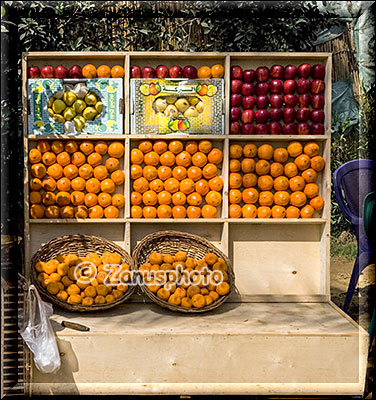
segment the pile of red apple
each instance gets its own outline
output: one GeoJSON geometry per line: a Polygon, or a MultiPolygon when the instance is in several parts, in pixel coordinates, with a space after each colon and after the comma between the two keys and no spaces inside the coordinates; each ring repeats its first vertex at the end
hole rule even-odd
{"type": "Polygon", "coordinates": [[[324,135],[324,88],[325,66],[320,64],[313,65],[303,64],[298,67],[291,65],[284,67],[280,65],[273,65],[270,69],[263,65],[254,70],[250,69],[244,70],[238,65],[231,67],[231,89],[230,134],[245,134],[250,135],[257,134],[264,135],[268,134],[275,135],[281,134],[292,135],[324,135]]]}
{"type": "Polygon", "coordinates": [[[194,66],[188,65],[183,68],[179,66],[173,66],[170,68],[164,65],[159,65],[155,68],[146,66],[141,69],[139,66],[136,65],[131,67],[131,78],[156,78],[160,79],[171,78],[182,78],[195,79],[198,77],[197,70],[194,66]]]}
{"type": "Polygon", "coordinates": [[[61,79],[70,78],[77,79],[82,78],[82,70],[80,66],[74,65],[68,69],[64,66],[60,65],[54,68],[50,65],[46,65],[39,69],[38,67],[34,66],[29,67],[27,71],[28,77],[29,78],[37,79],[41,77],[44,78],[52,78],[61,79]]]}

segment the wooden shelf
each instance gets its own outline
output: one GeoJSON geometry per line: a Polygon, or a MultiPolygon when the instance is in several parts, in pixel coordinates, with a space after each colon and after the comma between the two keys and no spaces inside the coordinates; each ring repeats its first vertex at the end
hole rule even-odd
{"type": "Polygon", "coordinates": [[[30,219],[30,224],[77,224],[98,223],[124,223],[128,220],[124,218],[115,218],[111,219],[109,218],[91,219],[87,218],[89,219],[30,219]]]}
{"type": "Polygon", "coordinates": [[[175,223],[173,224],[180,223],[222,223],[226,221],[226,219],[222,218],[211,218],[207,219],[203,218],[168,218],[160,219],[158,218],[154,219],[134,218],[130,218],[126,221],[133,223],[175,223]]]}
{"type": "Polygon", "coordinates": [[[45,140],[51,140],[56,139],[67,140],[71,139],[76,140],[84,140],[88,139],[93,140],[113,140],[111,139],[125,140],[126,136],[122,134],[94,134],[90,135],[84,134],[76,134],[72,135],[64,134],[57,134],[53,135],[28,135],[27,137],[30,141],[45,140]]]}
{"type": "Polygon", "coordinates": [[[298,218],[229,218],[228,221],[230,223],[237,223],[248,224],[246,223],[255,224],[325,224],[328,220],[324,218],[304,218],[306,219],[301,218],[297,219],[298,218]]]}
{"type": "Polygon", "coordinates": [[[135,134],[125,135],[132,140],[150,139],[171,140],[175,139],[200,140],[204,139],[217,140],[223,140],[227,138],[227,135],[221,134],[222,135],[208,134],[178,134],[144,134],[146,135],[135,134]]]}
{"type": "Polygon", "coordinates": [[[304,140],[308,140],[323,141],[329,139],[328,135],[284,135],[279,135],[226,135],[229,139],[235,141],[239,140],[260,141],[279,141],[304,140]]]}

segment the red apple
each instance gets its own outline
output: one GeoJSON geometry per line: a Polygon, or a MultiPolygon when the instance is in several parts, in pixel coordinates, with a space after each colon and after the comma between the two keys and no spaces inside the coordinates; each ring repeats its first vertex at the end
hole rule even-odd
{"type": "Polygon", "coordinates": [[[269,128],[268,124],[260,123],[256,125],[256,134],[259,135],[267,135],[269,132],[269,128]]]}
{"type": "Polygon", "coordinates": [[[265,109],[267,108],[269,104],[269,100],[268,96],[261,95],[263,96],[258,96],[256,99],[256,107],[259,109],[265,109]]]}
{"type": "Polygon", "coordinates": [[[230,134],[238,134],[240,131],[241,125],[239,121],[232,121],[230,125],[230,134]]]}
{"type": "Polygon", "coordinates": [[[299,94],[308,93],[311,88],[311,81],[308,81],[310,80],[304,78],[300,78],[297,82],[297,90],[299,94]]]}
{"type": "Polygon", "coordinates": [[[282,80],[278,79],[274,79],[270,81],[269,85],[269,89],[271,93],[275,94],[279,94],[283,92],[283,88],[284,88],[282,80]]]}
{"type": "Polygon", "coordinates": [[[243,111],[241,117],[241,121],[245,124],[252,123],[252,122],[254,118],[255,114],[253,110],[248,109],[243,111]]]}
{"type": "Polygon", "coordinates": [[[269,116],[271,121],[279,121],[281,120],[283,116],[283,112],[282,109],[278,108],[272,108],[269,112],[269,116]]]}
{"type": "Polygon", "coordinates": [[[254,70],[252,69],[248,69],[250,70],[244,70],[243,73],[243,78],[244,82],[251,83],[255,80],[256,76],[256,74],[254,70]]]}
{"type": "Polygon", "coordinates": [[[243,109],[252,109],[254,107],[256,100],[254,96],[246,96],[242,98],[242,105],[243,109]]]}
{"type": "Polygon", "coordinates": [[[283,133],[283,134],[288,135],[295,135],[297,132],[297,125],[294,123],[290,123],[283,125],[282,129],[283,133]]]}
{"type": "Polygon", "coordinates": [[[324,135],[325,129],[324,130],[324,125],[320,123],[313,123],[311,126],[310,133],[314,135],[324,135]]]}
{"type": "Polygon", "coordinates": [[[273,65],[270,70],[270,74],[272,78],[277,79],[282,79],[284,75],[284,67],[280,65],[273,65]]]}
{"type": "Polygon", "coordinates": [[[296,95],[290,94],[288,94],[284,96],[284,101],[286,106],[289,107],[295,107],[298,102],[298,97],[296,95]]]}
{"type": "Polygon", "coordinates": [[[256,94],[259,95],[264,95],[268,94],[269,88],[269,84],[265,82],[260,82],[262,83],[257,83],[256,88],[256,94]]]}
{"type": "Polygon", "coordinates": [[[242,98],[241,94],[235,93],[231,95],[231,107],[240,106],[242,103],[242,98]]]}
{"type": "Polygon", "coordinates": [[[325,75],[325,66],[321,64],[316,64],[312,66],[312,77],[315,79],[324,79],[325,75]]]}
{"type": "Polygon", "coordinates": [[[136,65],[131,67],[131,78],[141,78],[142,74],[141,72],[141,68],[138,66],[136,65]]]}
{"type": "Polygon", "coordinates": [[[276,135],[281,134],[282,130],[282,127],[280,123],[275,121],[274,121],[269,124],[269,130],[271,135],[276,135]]]}
{"type": "Polygon", "coordinates": [[[232,107],[230,111],[230,117],[231,121],[238,121],[241,117],[242,112],[240,108],[238,107],[232,107]]]}
{"type": "Polygon", "coordinates": [[[312,94],[311,101],[312,107],[315,109],[321,109],[324,107],[325,101],[324,96],[320,94],[314,94],[313,96],[312,94]]]}
{"type": "Polygon", "coordinates": [[[164,79],[169,77],[169,69],[164,65],[158,65],[156,68],[155,73],[156,71],[156,77],[160,79],[164,79]]]}
{"type": "Polygon", "coordinates": [[[169,69],[169,74],[170,78],[181,78],[183,75],[183,69],[179,66],[174,66],[169,69]]]}
{"type": "Polygon", "coordinates": [[[27,74],[28,78],[32,78],[36,79],[40,77],[40,70],[39,68],[35,66],[32,66],[27,69],[27,74]]]}
{"type": "Polygon", "coordinates": [[[299,95],[298,100],[300,109],[301,108],[308,107],[310,105],[311,101],[311,96],[307,93],[299,95]]]}
{"type": "Polygon", "coordinates": [[[325,87],[325,83],[323,80],[315,79],[312,82],[311,90],[312,94],[319,94],[324,91],[325,87]]]}
{"type": "Polygon", "coordinates": [[[43,67],[42,67],[40,72],[41,72],[42,79],[43,78],[53,78],[54,76],[54,68],[52,66],[48,65],[43,67]]]}
{"type": "Polygon", "coordinates": [[[289,80],[284,81],[284,86],[283,84],[284,89],[284,93],[287,94],[293,94],[295,92],[296,88],[296,82],[293,80],[289,79],[289,80]]]}
{"type": "Polygon", "coordinates": [[[67,77],[68,75],[68,70],[64,66],[60,65],[56,67],[54,71],[54,77],[58,79],[63,79],[67,77]]]}
{"type": "Polygon", "coordinates": [[[322,123],[324,121],[325,115],[323,111],[315,109],[316,110],[312,110],[311,114],[311,118],[312,122],[322,123]]]}
{"type": "Polygon", "coordinates": [[[155,68],[149,67],[144,67],[141,72],[142,74],[142,78],[154,78],[156,77],[156,73],[154,69],[155,68]]]}
{"type": "Polygon", "coordinates": [[[73,65],[68,71],[68,75],[69,77],[74,79],[78,79],[82,78],[82,71],[81,67],[77,65],[73,65]]]}
{"type": "Polygon", "coordinates": [[[241,80],[243,76],[243,71],[241,67],[237,65],[231,67],[230,72],[231,79],[236,79],[241,80]]]}
{"type": "Polygon", "coordinates": [[[267,82],[269,78],[270,74],[270,73],[269,69],[265,66],[261,66],[256,69],[256,77],[259,82],[267,82]]]}
{"type": "Polygon", "coordinates": [[[241,134],[248,135],[254,135],[256,130],[254,125],[250,123],[247,123],[242,125],[240,130],[241,132],[241,134]]]}
{"type": "Polygon", "coordinates": [[[195,79],[197,78],[197,70],[194,66],[188,65],[189,66],[185,66],[183,70],[183,76],[184,78],[195,79]]]}
{"type": "Polygon", "coordinates": [[[295,119],[296,113],[295,109],[288,107],[283,110],[283,118],[285,123],[290,123],[294,121],[295,119]]]}
{"type": "Polygon", "coordinates": [[[252,83],[243,83],[242,86],[241,92],[243,96],[245,96],[252,95],[254,92],[255,91],[254,86],[252,83]]]}
{"type": "Polygon", "coordinates": [[[270,96],[270,103],[272,107],[277,108],[281,108],[283,104],[283,96],[279,94],[274,94],[270,96]]]}
{"type": "Polygon", "coordinates": [[[298,135],[309,135],[310,133],[310,125],[308,123],[304,122],[297,124],[297,131],[298,135]]]}
{"type": "Polygon", "coordinates": [[[285,79],[288,80],[293,80],[296,76],[298,72],[298,69],[295,67],[297,66],[289,65],[285,67],[284,76],[285,79]]]}
{"type": "Polygon", "coordinates": [[[242,90],[242,85],[243,85],[242,81],[235,79],[236,80],[231,80],[231,93],[233,93],[240,94],[242,90]]]}
{"type": "Polygon", "coordinates": [[[267,122],[269,116],[269,112],[267,110],[263,109],[258,109],[260,110],[257,110],[255,115],[257,123],[263,123],[267,122]]]}
{"type": "Polygon", "coordinates": [[[309,108],[303,107],[305,108],[298,108],[298,110],[296,112],[296,119],[301,122],[307,122],[309,119],[311,112],[309,108]]]}
{"type": "Polygon", "coordinates": [[[302,78],[308,78],[311,72],[311,66],[308,64],[301,64],[298,68],[298,75],[302,78]]]}

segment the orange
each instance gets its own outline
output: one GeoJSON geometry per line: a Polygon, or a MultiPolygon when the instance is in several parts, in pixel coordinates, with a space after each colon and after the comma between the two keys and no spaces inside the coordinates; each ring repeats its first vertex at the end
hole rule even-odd
{"type": "Polygon", "coordinates": [[[191,159],[193,165],[201,168],[205,166],[207,162],[207,157],[204,153],[200,152],[196,152],[192,157],[192,161],[191,159]]]}
{"type": "Polygon", "coordinates": [[[311,161],[308,155],[304,154],[301,155],[297,157],[296,157],[294,161],[300,171],[303,171],[309,168],[310,166],[311,161]]]}
{"type": "Polygon", "coordinates": [[[271,211],[272,213],[272,218],[285,218],[286,214],[286,209],[282,206],[278,205],[274,205],[276,206],[273,206],[271,211]]]}
{"type": "Polygon", "coordinates": [[[207,181],[203,179],[201,179],[195,183],[195,191],[201,195],[203,196],[207,194],[209,192],[210,188],[210,187],[207,181]]]}
{"type": "Polygon", "coordinates": [[[123,156],[124,152],[124,145],[120,142],[115,142],[117,141],[113,142],[108,146],[108,153],[109,157],[117,158],[121,158],[123,156]]]}
{"type": "Polygon", "coordinates": [[[42,202],[42,197],[39,191],[32,191],[31,193],[30,191],[29,199],[31,204],[37,204],[42,202]]]}
{"type": "MultiPolygon", "coordinates": [[[[55,164],[50,165],[47,170],[47,173],[56,180],[62,177],[63,175],[63,167],[59,164],[55,163],[55,164]]],[[[37,163],[36,165],[38,165],[37,163]]]]}
{"type": "Polygon", "coordinates": [[[67,192],[58,192],[56,196],[56,202],[58,206],[65,206],[70,204],[71,198],[70,194],[67,192]]]}
{"type": "Polygon", "coordinates": [[[143,217],[149,219],[156,218],[157,216],[157,211],[155,207],[151,206],[147,206],[142,209],[142,213],[143,217]]]}
{"type": "Polygon", "coordinates": [[[296,141],[295,141],[288,143],[287,149],[289,156],[294,158],[298,156],[303,153],[303,148],[300,142],[296,141]]]}
{"type": "Polygon", "coordinates": [[[283,163],[287,161],[289,157],[289,155],[286,149],[284,148],[276,148],[273,153],[273,158],[275,162],[283,163]]]}
{"type": "Polygon", "coordinates": [[[30,208],[30,214],[31,218],[36,219],[40,219],[44,217],[44,207],[39,204],[33,204],[30,208]]]}
{"type": "MultiPolygon", "coordinates": [[[[149,181],[150,181],[157,178],[158,174],[157,173],[157,169],[153,166],[148,166],[145,166],[142,171],[142,175],[149,181]]],[[[139,165],[136,165],[136,167],[140,167],[141,168],[139,165]]],[[[113,179],[111,174],[111,179],[113,179]]],[[[116,170],[113,174],[115,174],[116,170]]],[[[124,179],[123,180],[124,182],[124,179]]]]}
{"type": "Polygon", "coordinates": [[[211,68],[207,66],[201,66],[200,68],[199,66],[197,73],[197,77],[201,79],[207,79],[212,77],[212,75],[211,68]]]}
{"type": "Polygon", "coordinates": [[[216,176],[218,172],[218,169],[216,165],[211,163],[207,163],[202,170],[203,175],[205,179],[210,179],[216,176]]]}
{"type": "Polygon", "coordinates": [[[50,206],[45,209],[45,217],[48,218],[59,218],[59,208],[56,206],[50,206]]]}
{"type": "Polygon", "coordinates": [[[205,199],[206,203],[213,206],[217,207],[218,206],[222,203],[222,197],[220,193],[216,191],[211,191],[206,195],[205,199]]]}
{"type": "Polygon", "coordinates": [[[148,190],[142,194],[142,198],[143,204],[149,206],[153,206],[157,204],[157,196],[156,192],[152,191],[153,190],[148,190]]]}
{"type": "Polygon", "coordinates": [[[230,204],[229,209],[229,217],[232,218],[240,218],[242,215],[242,208],[237,204],[230,204]]]}
{"type": "Polygon", "coordinates": [[[318,186],[314,183],[309,183],[305,186],[304,191],[304,192],[308,199],[311,199],[317,196],[318,196],[319,190],[318,186]]]}
{"type": "Polygon", "coordinates": [[[72,156],[71,162],[78,167],[79,167],[85,163],[86,159],[85,155],[81,152],[74,152],[72,156]]]}
{"type": "Polygon", "coordinates": [[[49,191],[54,192],[56,189],[57,185],[56,180],[51,177],[48,177],[42,181],[42,186],[45,191],[49,191]]]}
{"type": "Polygon", "coordinates": [[[187,217],[190,218],[200,218],[201,216],[201,209],[198,207],[194,206],[190,206],[188,207],[187,208],[187,217]]]}
{"type": "Polygon", "coordinates": [[[320,148],[318,144],[314,142],[308,142],[304,147],[304,153],[310,157],[312,158],[313,157],[318,155],[320,150],[320,148]]]}
{"type": "Polygon", "coordinates": [[[198,144],[198,148],[199,152],[201,152],[205,154],[208,154],[212,149],[212,143],[208,140],[201,140],[198,144]]]}
{"type": "Polygon", "coordinates": [[[300,209],[294,206],[289,206],[286,210],[286,217],[289,218],[299,218],[300,214],[300,209]]]}
{"type": "Polygon", "coordinates": [[[166,142],[162,140],[156,140],[152,146],[152,148],[156,153],[160,155],[168,150],[168,146],[166,142]]]}
{"type": "Polygon", "coordinates": [[[224,68],[223,66],[219,64],[216,64],[211,67],[211,74],[213,78],[222,78],[224,75],[224,68]]]}
{"type": "Polygon", "coordinates": [[[74,164],[70,164],[66,166],[65,166],[63,170],[64,176],[71,180],[78,176],[78,170],[77,166],[73,165],[74,164]]]}
{"type": "Polygon", "coordinates": [[[67,153],[72,154],[78,150],[78,146],[77,141],[73,140],[69,140],[65,142],[65,144],[64,149],[67,153]]]}
{"type": "Polygon", "coordinates": [[[98,201],[97,195],[93,193],[87,193],[85,196],[85,205],[88,207],[92,207],[96,205],[97,205],[98,201]]]}
{"type": "Polygon", "coordinates": [[[51,152],[47,151],[49,152],[45,152],[42,157],[42,162],[47,166],[49,166],[55,163],[56,161],[56,157],[55,153],[51,152]]]}
{"type": "Polygon", "coordinates": [[[311,166],[315,171],[319,172],[323,170],[325,166],[325,160],[320,156],[314,156],[311,160],[311,166]]]}
{"type": "Polygon", "coordinates": [[[241,162],[241,169],[243,173],[249,173],[254,171],[255,169],[255,163],[254,159],[250,158],[244,158],[241,162]]]}
{"type": "Polygon", "coordinates": [[[104,208],[112,204],[112,199],[110,194],[106,193],[103,192],[103,193],[98,194],[97,199],[98,197],[98,204],[102,207],[104,208]]]}
{"type": "Polygon", "coordinates": [[[168,205],[160,205],[157,209],[157,214],[158,218],[171,218],[172,214],[172,210],[170,206],[168,205]]]}
{"type": "Polygon", "coordinates": [[[220,176],[216,176],[209,180],[209,185],[210,189],[214,191],[218,191],[218,192],[222,190],[224,183],[221,177],[220,176]]]}
{"type": "Polygon", "coordinates": [[[74,206],[82,205],[83,203],[84,205],[85,195],[83,192],[79,191],[74,191],[70,194],[71,202],[74,206]]]}
{"type": "Polygon", "coordinates": [[[174,165],[175,163],[175,157],[174,153],[170,151],[166,151],[160,155],[159,161],[162,166],[168,166],[170,167],[174,165]]]}
{"type": "Polygon", "coordinates": [[[270,207],[266,206],[262,206],[257,209],[257,217],[260,218],[270,218],[272,214],[271,211],[270,207]]]}
{"type": "Polygon", "coordinates": [[[185,146],[185,150],[192,155],[198,151],[198,146],[196,141],[190,140],[191,141],[187,141],[185,146]]]}
{"type": "MultiPolygon", "coordinates": [[[[38,164],[33,164],[31,167],[31,173],[33,177],[41,179],[46,175],[46,167],[41,163],[36,163],[38,164]]],[[[52,176],[56,179],[57,178],[50,173],[48,174],[52,176]]],[[[58,165],[61,169],[62,170],[61,166],[59,164],[55,164],[53,165],[58,165]]],[[[48,171],[51,167],[48,167],[48,171]]],[[[61,173],[62,175],[62,172],[61,173]]]]}
{"type": "Polygon", "coordinates": [[[297,192],[293,192],[290,196],[290,204],[297,207],[301,207],[306,204],[307,199],[305,194],[304,193],[300,191],[295,191],[297,192]]]}
{"type": "Polygon", "coordinates": [[[38,141],[37,142],[36,147],[42,154],[50,150],[51,147],[50,146],[49,142],[46,140],[40,140],[38,141]]]}
{"type": "Polygon", "coordinates": [[[289,180],[284,176],[280,176],[276,178],[275,177],[273,186],[276,191],[283,191],[288,189],[289,185],[289,180]]]}
{"type": "Polygon", "coordinates": [[[102,164],[102,156],[98,153],[94,152],[90,154],[87,159],[88,164],[89,164],[94,167],[102,164]]]}
{"type": "Polygon", "coordinates": [[[107,168],[103,165],[99,165],[95,167],[93,171],[94,178],[99,179],[97,180],[102,180],[107,178],[108,176],[108,172],[107,168]]]}
{"type": "Polygon", "coordinates": [[[289,179],[289,187],[291,191],[301,191],[304,189],[305,185],[305,180],[300,176],[296,176],[289,179]]]}
{"type": "Polygon", "coordinates": [[[182,142],[178,140],[173,140],[169,142],[168,148],[172,153],[177,154],[183,151],[184,147],[182,142]]]}
{"type": "Polygon", "coordinates": [[[57,163],[63,166],[64,166],[68,165],[71,161],[70,155],[66,152],[65,151],[60,153],[59,153],[56,158],[57,163]]]}
{"type": "Polygon", "coordinates": [[[159,179],[153,179],[149,184],[149,188],[154,191],[158,193],[162,191],[164,188],[164,182],[159,179]]]}
{"type": "Polygon", "coordinates": [[[256,175],[252,173],[247,173],[249,174],[244,174],[242,180],[242,184],[244,187],[245,188],[252,187],[256,186],[257,182],[257,177],[256,175]]]}
{"type": "Polygon", "coordinates": [[[168,191],[162,190],[164,191],[159,192],[157,196],[158,202],[161,205],[167,205],[171,204],[172,197],[170,193],[168,191]]]}
{"type": "Polygon", "coordinates": [[[87,181],[85,187],[87,192],[90,193],[99,193],[101,189],[101,183],[98,179],[94,178],[92,178],[87,181]]]}
{"type": "Polygon", "coordinates": [[[74,208],[71,206],[63,206],[60,210],[60,217],[66,219],[68,219],[73,218],[74,214],[74,208]]]}
{"type": "Polygon", "coordinates": [[[119,216],[119,212],[118,208],[117,208],[112,205],[110,205],[104,209],[104,214],[105,218],[118,218],[119,216]]]}
{"type": "Polygon", "coordinates": [[[284,175],[289,178],[291,178],[297,175],[298,173],[298,169],[295,163],[290,162],[286,164],[285,163],[284,170],[284,175]]]}
{"type": "Polygon", "coordinates": [[[185,207],[181,206],[174,206],[172,209],[172,217],[175,218],[185,218],[187,214],[187,211],[185,207]]]}
{"type": "Polygon", "coordinates": [[[151,141],[149,140],[143,140],[139,142],[138,149],[143,153],[145,154],[149,152],[153,149],[153,145],[151,141]]]}
{"type": "Polygon", "coordinates": [[[259,195],[259,199],[258,201],[261,206],[270,206],[272,205],[274,200],[272,192],[268,191],[261,191],[259,195]]]}
{"type": "Polygon", "coordinates": [[[273,148],[271,145],[267,144],[262,144],[258,149],[257,154],[259,159],[262,160],[266,160],[268,161],[272,159],[274,152],[273,148]]]}
{"type": "Polygon", "coordinates": [[[119,65],[116,65],[112,67],[110,73],[112,78],[123,78],[124,76],[124,69],[123,67],[119,65]]]}
{"type": "Polygon", "coordinates": [[[242,184],[242,178],[240,174],[238,173],[230,173],[229,178],[229,187],[232,188],[240,188],[242,184]]]}
{"type": "Polygon", "coordinates": [[[301,218],[312,218],[315,211],[315,209],[310,205],[306,205],[300,210],[300,214],[301,218]]]}
{"type": "Polygon", "coordinates": [[[241,169],[241,164],[239,160],[237,159],[230,159],[229,166],[230,173],[231,172],[239,172],[241,169]]]}
{"type": "Polygon", "coordinates": [[[88,216],[88,211],[87,207],[82,205],[83,206],[78,206],[74,208],[74,214],[75,218],[87,218],[88,216]]]}
{"type": "Polygon", "coordinates": [[[112,197],[112,205],[118,208],[119,209],[124,208],[125,204],[125,199],[123,195],[121,194],[114,194],[112,197]]]}
{"type": "Polygon", "coordinates": [[[96,78],[97,74],[97,72],[95,66],[91,64],[86,64],[82,69],[82,76],[85,78],[92,79],[96,78]]]}
{"type": "Polygon", "coordinates": [[[274,193],[273,199],[275,204],[281,206],[286,206],[288,203],[289,205],[290,196],[288,192],[286,191],[278,191],[274,193]]]}
{"type": "Polygon", "coordinates": [[[202,207],[201,211],[203,218],[215,218],[217,213],[217,208],[212,205],[207,204],[202,207]]]}
{"type": "Polygon", "coordinates": [[[242,150],[244,157],[251,158],[255,157],[257,154],[257,147],[255,144],[251,143],[247,143],[243,148],[242,150]]]}
{"type": "Polygon", "coordinates": [[[33,164],[35,163],[39,163],[42,159],[42,153],[37,149],[31,149],[29,152],[29,162],[33,164]]]}
{"type": "Polygon", "coordinates": [[[111,179],[106,179],[101,182],[100,183],[100,188],[102,192],[109,193],[113,193],[115,190],[115,184],[113,180],[111,179]]]}
{"type": "Polygon", "coordinates": [[[230,159],[239,159],[242,157],[243,153],[243,148],[238,144],[233,144],[230,146],[229,155],[230,159]]]}
{"type": "Polygon", "coordinates": [[[278,162],[275,162],[270,165],[270,175],[275,178],[279,176],[283,175],[284,171],[284,168],[282,164],[278,162]]]}
{"type": "Polygon", "coordinates": [[[302,176],[304,179],[306,183],[314,183],[317,179],[317,173],[314,169],[310,168],[302,172],[302,176]]]}
{"type": "Polygon", "coordinates": [[[258,161],[257,161],[255,166],[255,170],[258,175],[265,175],[269,173],[270,169],[270,165],[268,161],[266,160],[260,160],[258,161]]]}
{"type": "Polygon", "coordinates": [[[49,206],[55,204],[56,198],[55,194],[51,192],[44,192],[42,196],[42,201],[45,206],[49,206]]]}
{"type": "Polygon", "coordinates": [[[242,208],[242,214],[243,218],[256,218],[257,214],[257,209],[255,205],[251,204],[245,204],[242,208]]]}
{"type": "Polygon", "coordinates": [[[111,175],[111,179],[115,184],[116,185],[120,185],[124,183],[125,179],[125,175],[123,171],[121,170],[115,170],[111,175]]]}
{"type": "Polygon", "coordinates": [[[83,141],[82,141],[79,147],[82,153],[86,156],[87,156],[93,152],[94,150],[94,146],[92,142],[87,140],[83,141]]]}
{"type": "Polygon", "coordinates": [[[208,158],[209,163],[212,163],[217,165],[221,163],[223,160],[223,153],[220,149],[216,148],[213,148],[208,154],[207,158],[208,158]]]}
{"type": "Polygon", "coordinates": [[[258,191],[254,188],[246,188],[242,193],[242,199],[244,203],[249,204],[253,204],[257,202],[259,195],[258,191]]]}
{"type": "Polygon", "coordinates": [[[322,197],[321,196],[317,196],[311,199],[309,204],[316,210],[322,210],[324,206],[324,201],[322,197]]]}
{"type": "Polygon", "coordinates": [[[89,179],[93,176],[94,170],[92,166],[88,164],[84,164],[79,168],[78,172],[80,177],[81,177],[84,179],[89,179]]]}
{"type": "Polygon", "coordinates": [[[144,161],[145,165],[149,165],[156,166],[159,164],[159,157],[158,153],[154,152],[155,151],[151,151],[144,155],[144,161]]]}
{"type": "MultiPolygon", "coordinates": [[[[73,179],[70,183],[73,190],[82,191],[86,188],[85,187],[86,183],[84,179],[80,177],[76,177],[78,178],[73,179]]],[[[61,189],[59,186],[59,181],[61,184],[63,189],[64,185],[65,187],[65,191],[68,191],[67,184],[69,180],[67,180],[64,178],[60,179],[57,184],[58,190],[62,190],[61,189]]]]}
{"type": "Polygon", "coordinates": [[[55,154],[59,154],[60,153],[64,150],[64,146],[63,142],[59,140],[54,140],[51,145],[51,149],[55,154]]]}
{"type": "Polygon", "coordinates": [[[157,171],[158,177],[159,179],[164,180],[165,180],[171,177],[172,176],[172,172],[170,167],[161,165],[163,166],[160,166],[157,171]]]}
{"type": "Polygon", "coordinates": [[[261,190],[269,190],[273,188],[273,182],[274,184],[273,178],[269,175],[263,175],[258,178],[257,185],[261,190]]]}
{"type": "Polygon", "coordinates": [[[100,154],[103,155],[107,154],[108,147],[105,141],[98,141],[95,143],[94,150],[95,152],[100,154]]]}
{"type": "Polygon", "coordinates": [[[143,193],[149,189],[149,184],[147,180],[144,177],[140,177],[133,182],[133,188],[136,192],[143,193]]]}
{"type": "Polygon", "coordinates": [[[171,193],[174,193],[178,191],[180,186],[180,184],[178,180],[174,178],[168,178],[164,183],[164,189],[171,193]]]}
{"type": "Polygon", "coordinates": [[[38,178],[32,178],[29,185],[31,190],[38,191],[42,189],[42,181],[38,178]]]}
{"type": "Polygon", "coordinates": [[[237,204],[241,202],[242,200],[242,193],[237,189],[231,189],[229,192],[229,200],[230,204],[237,204]]]}
{"type": "Polygon", "coordinates": [[[106,160],[105,165],[108,170],[110,173],[117,169],[119,169],[120,165],[120,163],[118,159],[111,157],[106,160]]]}
{"type": "Polygon", "coordinates": [[[136,179],[141,177],[142,175],[143,177],[143,170],[141,166],[137,164],[132,164],[130,170],[131,179],[136,179]]]}
{"type": "Polygon", "coordinates": [[[143,209],[139,206],[132,206],[131,209],[131,217],[134,218],[141,218],[143,215],[143,209]]]}
{"type": "Polygon", "coordinates": [[[180,183],[180,191],[184,193],[184,194],[188,194],[192,193],[195,189],[195,185],[194,181],[188,178],[183,180],[180,183]]]}
{"type": "Polygon", "coordinates": [[[102,218],[103,216],[103,208],[101,206],[97,205],[94,206],[89,208],[89,218],[93,218],[91,219],[98,218],[102,218]]]}
{"type": "Polygon", "coordinates": [[[176,155],[175,160],[176,165],[180,166],[187,167],[191,164],[191,156],[187,151],[183,151],[176,155]]]}
{"type": "Polygon", "coordinates": [[[192,166],[190,167],[189,167],[187,172],[188,178],[192,179],[193,181],[197,181],[201,179],[202,175],[202,169],[196,166],[192,166]]]}
{"type": "Polygon", "coordinates": [[[140,205],[142,202],[142,194],[138,192],[133,191],[132,193],[131,191],[131,204],[134,205],[140,205]]]}
{"type": "Polygon", "coordinates": [[[172,172],[173,177],[179,180],[180,181],[186,178],[187,176],[187,171],[185,167],[181,166],[178,166],[174,168],[172,172]]]}
{"type": "Polygon", "coordinates": [[[130,160],[132,164],[138,164],[136,165],[142,164],[143,160],[144,160],[144,156],[141,150],[137,149],[132,149],[131,151],[130,160]]]}
{"type": "Polygon", "coordinates": [[[189,194],[187,198],[187,203],[192,206],[197,206],[201,205],[202,201],[202,197],[199,193],[195,192],[194,192],[190,194],[189,194]]]}

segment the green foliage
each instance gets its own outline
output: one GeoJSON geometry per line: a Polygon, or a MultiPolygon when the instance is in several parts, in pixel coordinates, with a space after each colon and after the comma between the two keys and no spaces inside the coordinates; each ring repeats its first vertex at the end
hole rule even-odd
{"type": "Polygon", "coordinates": [[[357,243],[355,235],[352,234],[344,230],[339,237],[331,236],[331,240],[330,253],[331,257],[335,257],[340,258],[346,261],[354,260],[357,255],[357,243]]]}

